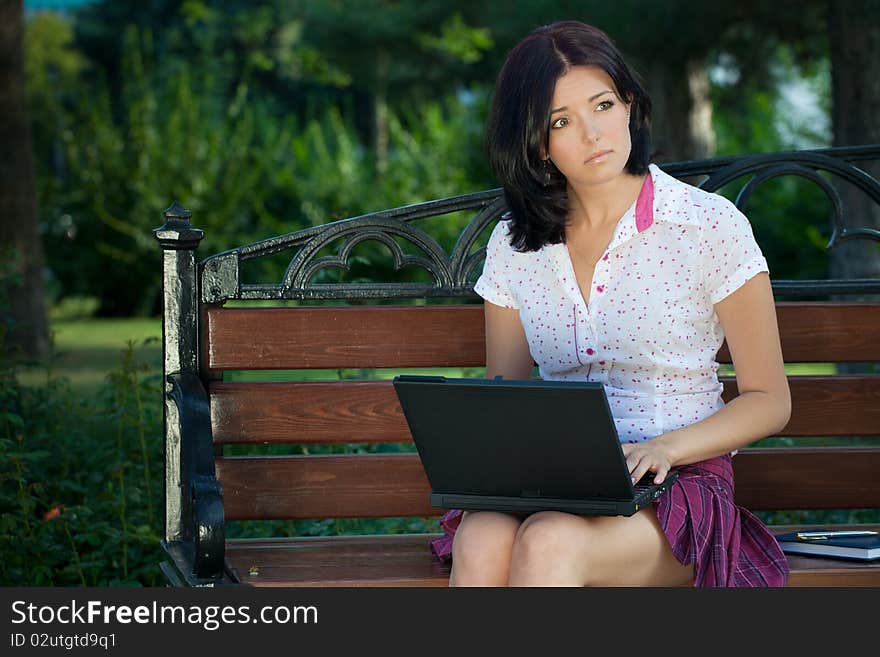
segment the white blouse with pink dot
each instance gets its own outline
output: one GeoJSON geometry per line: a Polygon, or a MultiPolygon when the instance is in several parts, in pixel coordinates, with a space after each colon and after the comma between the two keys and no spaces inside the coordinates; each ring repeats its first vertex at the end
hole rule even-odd
{"type": "Polygon", "coordinates": [[[724,406],[715,357],[725,337],[714,306],[768,266],[746,217],[727,199],[681,182],[652,164],[638,198],[619,221],[608,247],[595,266],[588,304],[580,292],[566,244],[547,245],[536,252],[519,253],[510,246],[508,221],[500,220],[490,236],[483,272],[473,288],[487,302],[518,310],[531,351],[542,379],[602,382],[622,442],[640,442],[704,419],[724,406]]]}

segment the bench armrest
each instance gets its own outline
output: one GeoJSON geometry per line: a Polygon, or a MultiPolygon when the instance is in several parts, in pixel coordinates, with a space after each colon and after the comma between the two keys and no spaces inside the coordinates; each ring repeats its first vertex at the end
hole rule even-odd
{"type": "Polygon", "coordinates": [[[216,479],[214,460],[214,450],[207,393],[199,378],[191,372],[175,372],[166,377],[172,387],[168,396],[177,406],[181,446],[181,484],[185,497],[189,502],[189,509],[181,511],[186,515],[183,519],[187,529],[185,535],[191,538],[192,551],[192,575],[198,579],[222,579],[224,568],[225,532],[222,487],[216,479]]]}

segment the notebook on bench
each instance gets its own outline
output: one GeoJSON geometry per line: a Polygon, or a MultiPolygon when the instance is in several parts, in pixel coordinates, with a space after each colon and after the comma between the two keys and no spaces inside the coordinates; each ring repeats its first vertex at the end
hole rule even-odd
{"type": "Polygon", "coordinates": [[[554,510],[585,515],[632,515],[655,499],[678,478],[673,470],[662,484],[653,484],[651,473],[634,486],[628,470],[602,383],[564,381],[448,378],[440,376],[399,375],[392,381],[431,487],[430,504],[444,509],[489,510],[520,513],[554,510]]]}

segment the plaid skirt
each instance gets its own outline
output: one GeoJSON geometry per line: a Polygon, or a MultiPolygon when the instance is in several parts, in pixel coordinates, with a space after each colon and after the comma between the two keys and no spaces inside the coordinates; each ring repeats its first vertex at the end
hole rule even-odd
{"type": "MultiPolygon", "coordinates": [[[[678,468],[680,478],[654,502],[655,511],[674,555],[682,565],[694,564],[694,587],[776,587],[785,585],[789,572],[788,563],[774,536],[755,515],[734,503],[734,489],[731,456],[724,455],[719,457],[678,468]]],[[[462,517],[462,510],[450,510],[439,521],[444,535],[430,543],[434,554],[442,561],[451,561],[453,537],[462,517]]]]}

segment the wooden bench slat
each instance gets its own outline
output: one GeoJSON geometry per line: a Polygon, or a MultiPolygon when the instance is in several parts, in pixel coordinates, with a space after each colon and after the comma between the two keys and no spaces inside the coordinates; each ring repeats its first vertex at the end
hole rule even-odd
{"type": "Polygon", "coordinates": [[[807,587],[880,587],[880,564],[876,563],[850,562],[839,560],[813,558],[794,555],[790,555],[788,559],[791,573],[788,586],[807,587]]]}
{"type": "Polygon", "coordinates": [[[228,540],[226,558],[242,582],[255,586],[448,586],[449,566],[438,561],[430,551],[429,541],[437,535],[406,534],[402,535],[319,537],[305,537],[293,539],[228,540]]]}
{"type": "Polygon", "coordinates": [[[207,313],[207,352],[204,361],[209,369],[267,369],[480,366],[485,362],[484,327],[482,305],[441,306],[338,306],[290,308],[210,309],[207,313]]]}
{"type": "MultiPolygon", "coordinates": [[[[223,487],[226,518],[230,520],[343,517],[379,517],[436,516],[442,511],[429,505],[429,487],[417,453],[316,456],[262,457],[223,457],[216,460],[217,475],[223,487]]],[[[812,509],[880,507],[880,448],[766,448],[741,450],[734,458],[737,503],[751,509],[812,509]]]]}
{"type": "Polygon", "coordinates": [[[402,454],[268,457],[227,457],[215,459],[217,476],[223,487],[226,520],[343,517],[394,517],[438,515],[441,511],[430,506],[428,484],[417,453],[402,454]]]}
{"type": "Polygon", "coordinates": [[[275,383],[212,383],[210,390],[210,407],[214,442],[218,444],[245,443],[290,443],[411,442],[411,435],[391,381],[366,381],[291,382],[275,383]]]}
{"type": "Polygon", "coordinates": [[[743,450],[733,460],[734,466],[737,503],[749,509],[819,509],[880,507],[880,448],[826,448],[780,448],[743,450]]]}
{"type": "MultiPolygon", "coordinates": [[[[211,412],[214,441],[218,444],[247,443],[255,444],[292,443],[346,443],[411,442],[411,435],[390,380],[369,381],[288,382],[284,383],[213,383],[210,390],[211,412]]],[[[790,377],[793,411],[790,423],[779,436],[861,436],[880,435],[880,376],[841,375],[832,377],[810,376],[790,377]]],[[[725,387],[723,397],[727,403],[737,395],[736,381],[729,377],[721,377],[725,387]]]]}
{"type": "MultiPolygon", "coordinates": [[[[211,308],[207,309],[203,361],[208,370],[401,367],[447,367],[480,366],[484,364],[484,321],[482,304],[465,305],[403,306],[341,306],[278,308],[211,308]]],[[[879,303],[778,302],[777,312],[784,357],[787,362],[852,362],[880,360],[880,327],[875,319],[880,309],[879,303]]],[[[729,352],[724,344],[718,355],[719,362],[730,363],[729,352]]]]}
{"type": "MultiPolygon", "coordinates": [[[[829,302],[777,302],[777,317],[784,360],[790,362],[865,362],[880,361],[880,325],[877,321],[880,304],[875,302],[855,303],[829,302]]],[[[725,342],[719,354],[719,362],[731,363],[731,359],[725,342]]]]}
{"type": "MultiPolygon", "coordinates": [[[[792,412],[789,424],[777,435],[802,437],[811,436],[880,436],[880,375],[836,375],[831,376],[790,376],[788,380],[792,399],[792,412]]],[[[728,402],[738,394],[735,380],[725,384],[724,400],[728,402]]]]}
{"type": "MultiPolygon", "coordinates": [[[[227,561],[242,583],[254,586],[447,586],[450,567],[438,561],[429,550],[429,541],[438,535],[413,534],[404,535],[360,536],[230,540],[227,544],[227,561]]],[[[868,563],[789,555],[791,571],[788,586],[880,586],[880,562],[868,563]]],[[[771,528],[778,533],[788,528],[771,528]]]]}

